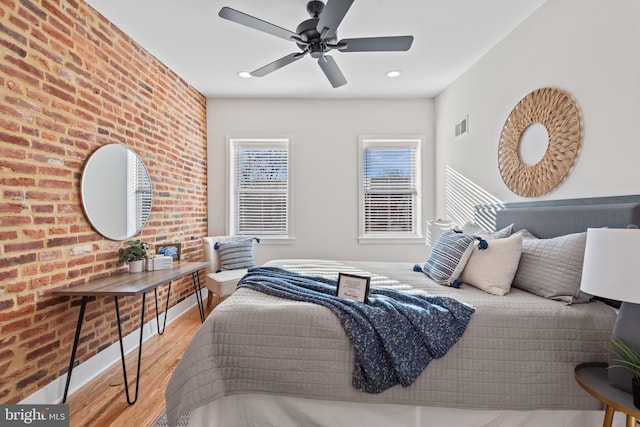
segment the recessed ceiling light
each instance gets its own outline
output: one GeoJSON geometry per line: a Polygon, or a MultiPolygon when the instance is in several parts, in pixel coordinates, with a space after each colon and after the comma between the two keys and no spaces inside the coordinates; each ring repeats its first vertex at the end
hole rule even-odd
{"type": "Polygon", "coordinates": [[[386,73],[387,77],[392,78],[394,78],[399,76],[403,73],[401,71],[397,70],[391,70],[393,71],[389,71],[386,73]]]}
{"type": "Polygon", "coordinates": [[[250,78],[251,76],[251,74],[249,72],[245,71],[240,71],[236,74],[240,77],[243,78],[250,78]]]}

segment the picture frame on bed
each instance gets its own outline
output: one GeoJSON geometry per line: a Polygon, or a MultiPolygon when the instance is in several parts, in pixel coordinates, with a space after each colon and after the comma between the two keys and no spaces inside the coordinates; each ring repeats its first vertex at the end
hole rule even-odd
{"type": "Polygon", "coordinates": [[[171,243],[169,244],[164,244],[156,247],[156,254],[161,255],[169,256],[176,262],[180,261],[181,249],[181,243],[171,243]]]}
{"type": "Polygon", "coordinates": [[[370,282],[371,278],[366,276],[362,276],[344,273],[339,273],[338,278],[336,294],[339,297],[349,299],[363,303],[368,303],[368,298],[370,287],[370,282]]]}

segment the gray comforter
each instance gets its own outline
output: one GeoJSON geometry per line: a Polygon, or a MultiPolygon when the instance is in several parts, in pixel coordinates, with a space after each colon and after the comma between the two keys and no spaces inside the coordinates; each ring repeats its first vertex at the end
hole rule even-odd
{"type": "Polygon", "coordinates": [[[540,409],[599,409],[599,404],[576,384],[573,372],[575,365],[582,362],[607,360],[606,346],[616,317],[614,310],[599,302],[569,305],[545,299],[515,288],[506,296],[494,296],[468,286],[457,289],[437,285],[422,274],[413,272],[410,263],[339,262],[333,261],[285,260],[271,264],[305,274],[336,278],[338,272],[358,274],[372,273],[372,286],[401,290],[410,294],[449,296],[475,307],[476,311],[461,339],[441,359],[433,360],[410,387],[393,387],[379,394],[366,393],[355,389],[352,384],[355,355],[353,347],[335,314],[325,307],[315,304],[284,299],[242,287],[214,309],[193,339],[171,377],[165,394],[170,425],[174,425],[180,415],[226,395],[246,393],[266,393],[320,399],[457,407],[525,410],[540,409]]]}
{"type": "Polygon", "coordinates": [[[371,289],[367,304],[335,296],[337,280],[315,276],[308,276],[275,267],[251,268],[238,284],[238,289],[247,288],[282,298],[313,303],[326,307],[337,316],[354,348],[355,360],[353,384],[356,389],[370,393],[379,393],[395,385],[410,386],[432,360],[444,356],[463,334],[475,309],[452,298],[423,295],[413,295],[395,290],[380,288],[371,289]]]}

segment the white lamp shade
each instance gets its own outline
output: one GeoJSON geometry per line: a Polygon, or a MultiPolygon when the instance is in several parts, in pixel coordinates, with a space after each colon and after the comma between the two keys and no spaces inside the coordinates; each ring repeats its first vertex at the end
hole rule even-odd
{"type": "Polygon", "coordinates": [[[581,285],[581,290],[590,294],[614,300],[640,304],[640,229],[623,229],[589,228],[587,235],[581,285]]]}

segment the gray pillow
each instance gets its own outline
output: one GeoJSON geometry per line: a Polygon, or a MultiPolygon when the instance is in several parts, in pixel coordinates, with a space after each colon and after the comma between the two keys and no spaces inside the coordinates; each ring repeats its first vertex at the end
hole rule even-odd
{"type": "Polygon", "coordinates": [[[512,286],[545,298],[564,302],[568,304],[577,303],[587,303],[592,296],[580,291],[580,286],[586,239],[586,232],[579,233],[569,234],[549,239],[538,239],[529,234],[524,236],[522,244],[522,253],[517,271],[512,286]]]}
{"type": "Polygon", "coordinates": [[[467,222],[459,229],[464,233],[472,235],[479,235],[484,232],[490,234],[491,238],[496,239],[509,237],[513,232],[514,224],[510,224],[502,229],[490,232],[488,232],[478,225],[472,222],[467,222]]]}
{"type": "MultiPolygon", "coordinates": [[[[255,266],[253,251],[253,243],[254,237],[241,240],[224,242],[215,242],[214,249],[218,251],[222,270],[247,269],[255,266]]],[[[259,238],[255,240],[259,242],[259,238]]]]}

